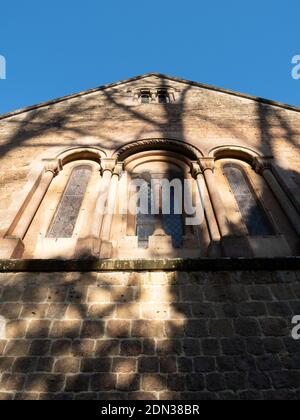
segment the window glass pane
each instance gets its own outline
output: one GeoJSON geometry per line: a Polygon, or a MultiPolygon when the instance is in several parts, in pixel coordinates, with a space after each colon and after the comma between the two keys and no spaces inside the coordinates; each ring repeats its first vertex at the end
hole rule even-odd
{"type": "Polygon", "coordinates": [[[151,216],[151,190],[150,183],[144,183],[140,190],[140,194],[146,194],[148,198],[148,214],[142,214],[140,211],[137,215],[137,219],[136,223],[137,225],[137,229],[138,243],[140,248],[148,248],[149,236],[152,236],[155,230],[155,216],[151,216]]]}
{"type": "Polygon", "coordinates": [[[158,97],[159,103],[162,104],[166,104],[168,101],[167,95],[165,94],[160,94],[158,97]]]}
{"type": "Polygon", "coordinates": [[[232,165],[226,165],[224,168],[224,172],[230,184],[231,188],[236,200],[248,231],[251,236],[266,236],[273,235],[274,233],[266,217],[262,208],[261,208],[249,186],[245,176],[242,170],[232,165]]]}
{"type": "Polygon", "coordinates": [[[144,103],[150,103],[150,93],[142,93],[141,96],[141,102],[144,103]]]}
{"type": "Polygon", "coordinates": [[[71,238],[73,234],[85,193],[91,175],[92,169],[87,166],[82,166],[74,169],[70,177],[70,179],[64,193],[53,221],[47,235],[48,238],[71,238]]]}
{"type": "MultiPolygon", "coordinates": [[[[156,227],[161,228],[167,236],[171,236],[174,249],[182,247],[183,233],[182,215],[175,214],[175,203],[174,190],[172,187],[170,197],[171,197],[170,210],[171,210],[169,215],[151,215],[151,188],[150,183],[145,183],[143,188],[144,188],[144,193],[148,195],[148,210],[149,214],[137,214],[137,232],[139,247],[142,248],[148,248],[149,237],[153,235],[156,227]]],[[[141,189],[141,194],[143,191],[143,189],[141,189]]]]}
{"type": "Polygon", "coordinates": [[[171,197],[170,210],[171,210],[170,215],[163,215],[163,228],[166,234],[167,235],[172,237],[172,241],[174,249],[175,248],[181,248],[182,246],[183,234],[182,215],[178,214],[175,214],[175,205],[174,190],[172,187],[171,192],[171,194],[170,199],[171,197]]]}

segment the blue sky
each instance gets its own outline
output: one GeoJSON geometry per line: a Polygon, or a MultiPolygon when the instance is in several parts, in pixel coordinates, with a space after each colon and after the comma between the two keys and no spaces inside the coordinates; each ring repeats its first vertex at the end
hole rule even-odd
{"type": "Polygon", "coordinates": [[[295,80],[291,77],[292,57],[300,53],[299,30],[300,2],[296,0],[285,2],[270,0],[255,0],[249,1],[225,0],[154,0],[150,2],[133,0],[87,0],[83,1],[69,0],[36,1],[30,0],[13,0],[1,3],[0,28],[0,55],[5,56],[7,64],[7,80],[0,80],[0,114],[9,111],[112,82],[154,71],[276,100],[300,106],[300,80],[295,80]]]}

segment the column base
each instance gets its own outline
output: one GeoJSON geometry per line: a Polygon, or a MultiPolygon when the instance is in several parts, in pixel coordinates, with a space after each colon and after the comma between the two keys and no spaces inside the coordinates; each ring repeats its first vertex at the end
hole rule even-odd
{"type": "Polygon", "coordinates": [[[211,258],[220,258],[222,256],[222,252],[220,242],[211,242],[211,243],[208,248],[208,257],[211,258]]]}
{"type": "Polygon", "coordinates": [[[278,236],[264,237],[249,237],[249,242],[253,251],[255,257],[260,258],[269,258],[284,257],[291,256],[293,253],[284,236],[282,235],[276,235],[278,236]]]}
{"type": "Polygon", "coordinates": [[[174,248],[173,247],[172,237],[170,236],[157,234],[149,237],[149,250],[151,250],[155,252],[157,252],[161,250],[172,252],[174,248]]]}
{"type": "Polygon", "coordinates": [[[247,237],[241,237],[229,236],[227,237],[223,237],[221,240],[221,245],[222,255],[223,257],[238,258],[250,258],[254,257],[253,252],[250,245],[247,237]]]}
{"type": "Polygon", "coordinates": [[[75,258],[80,259],[99,258],[100,252],[101,241],[102,240],[91,237],[87,237],[89,238],[82,238],[78,239],[76,246],[75,253],[75,258]]]}
{"type": "Polygon", "coordinates": [[[102,241],[100,251],[100,258],[103,259],[111,259],[113,256],[113,245],[111,242],[107,241],[102,241]]]}
{"type": "Polygon", "coordinates": [[[21,239],[13,238],[0,238],[0,259],[18,259],[22,257],[25,248],[22,240],[21,239]]]}

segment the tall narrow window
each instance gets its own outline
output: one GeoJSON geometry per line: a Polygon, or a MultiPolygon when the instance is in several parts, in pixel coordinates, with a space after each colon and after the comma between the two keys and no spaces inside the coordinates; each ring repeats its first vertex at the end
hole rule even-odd
{"type": "Polygon", "coordinates": [[[158,90],[158,102],[161,104],[166,104],[170,101],[169,100],[168,92],[164,90],[160,90],[159,92],[158,90]]]}
{"type": "Polygon", "coordinates": [[[167,235],[172,237],[172,243],[174,248],[181,248],[183,239],[183,225],[182,214],[175,214],[175,192],[172,187],[170,197],[170,214],[164,214],[162,218],[163,229],[167,235]]]}
{"type": "Polygon", "coordinates": [[[252,236],[267,236],[274,235],[274,232],[263,209],[259,203],[250,187],[243,171],[234,165],[226,165],[224,168],[224,173],[227,178],[239,208],[248,232],[252,236]]]}
{"type": "Polygon", "coordinates": [[[73,170],[66,188],[63,194],[63,196],[57,210],[56,214],[50,227],[47,236],[49,238],[72,238],[76,224],[90,177],[91,177],[92,169],[88,166],[78,166],[73,170]]]}
{"type": "Polygon", "coordinates": [[[144,214],[140,211],[138,212],[136,220],[136,231],[138,237],[138,241],[139,247],[147,249],[148,245],[149,237],[153,235],[155,230],[156,219],[154,215],[151,214],[151,202],[152,198],[151,191],[151,184],[145,182],[141,188],[140,194],[145,194],[148,198],[148,214],[144,214]]]}
{"type": "Polygon", "coordinates": [[[151,102],[151,95],[150,91],[142,91],[141,94],[141,103],[148,104],[151,102]]]}

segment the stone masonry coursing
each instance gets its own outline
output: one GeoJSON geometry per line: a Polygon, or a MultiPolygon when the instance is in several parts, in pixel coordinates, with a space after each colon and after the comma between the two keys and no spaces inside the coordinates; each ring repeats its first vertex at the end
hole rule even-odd
{"type": "Polygon", "coordinates": [[[0,396],[1,400],[16,399],[134,399],[214,400],[220,399],[300,399],[300,342],[292,339],[292,317],[300,314],[300,272],[227,272],[221,273],[201,272],[118,272],[96,273],[5,273],[0,275],[0,314],[5,323],[0,342],[0,396]]]}
{"type": "Polygon", "coordinates": [[[100,146],[109,156],[122,145],[144,138],[166,138],[177,139],[197,146],[206,156],[211,149],[224,145],[238,145],[259,151],[263,155],[274,156],[275,162],[290,189],[298,199],[299,168],[300,156],[299,150],[300,140],[300,112],[265,104],[245,98],[185,83],[160,76],[150,75],[120,85],[71,98],[23,113],[0,119],[0,159],[1,163],[0,182],[0,230],[8,216],[8,210],[14,198],[25,187],[32,163],[50,154],[55,155],[63,149],[85,146],[100,146]],[[160,86],[169,85],[178,90],[180,100],[167,108],[151,104],[145,106],[132,104],[129,90],[145,86],[160,86]]]}

